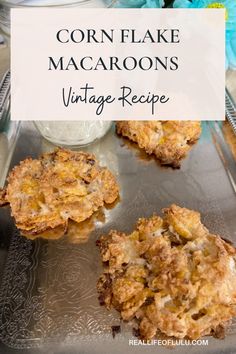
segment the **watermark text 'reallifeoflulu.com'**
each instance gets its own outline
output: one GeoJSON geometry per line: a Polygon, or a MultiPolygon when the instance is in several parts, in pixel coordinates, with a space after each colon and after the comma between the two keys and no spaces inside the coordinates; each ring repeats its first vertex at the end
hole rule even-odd
{"type": "Polygon", "coordinates": [[[156,339],[147,341],[136,339],[129,339],[129,345],[132,346],[137,346],[141,345],[146,346],[153,346],[157,345],[162,346],[207,346],[208,344],[208,339],[188,340],[181,339],[177,340],[171,339],[156,339]]]}

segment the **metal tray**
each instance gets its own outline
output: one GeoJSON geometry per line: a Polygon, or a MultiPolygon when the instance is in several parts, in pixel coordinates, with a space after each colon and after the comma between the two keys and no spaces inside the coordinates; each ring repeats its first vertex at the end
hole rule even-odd
{"type": "MultiPolygon", "coordinates": [[[[103,209],[87,242],[79,245],[76,238],[64,237],[58,240],[40,240],[32,241],[20,236],[11,221],[9,209],[5,208],[0,211],[0,232],[10,233],[11,241],[0,293],[0,339],[8,346],[19,349],[40,347],[43,353],[144,353],[165,353],[170,349],[160,346],[129,346],[129,339],[134,339],[132,332],[132,325],[121,323],[117,311],[109,312],[98,304],[96,282],[102,270],[101,261],[94,241],[101,235],[111,229],[130,231],[139,217],[160,213],[162,208],[174,203],[201,211],[204,224],[214,233],[218,233],[236,242],[236,202],[234,185],[236,169],[235,162],[223,138],[220,124],[204,122],[201,139],[193,148],[189,155],[183,162],[181,169],[177,170],[160,166],[152,157],[148,157],[132,144],[116,136],[114,128],[100,141],[83,149],[93,152],[103,164],[108,166],[118,178],[121,194],[120,200],[113,208],[103,209]],[[111,333],[111,326],[121,324],[122,331],[113,339],[111,333]]],[[[43,152],[52,150],[54,146],[43,139],[35,129],[32,123],[22,123],[14,154],[11,163],[11,167],[29,155],[35,157],[43,152]]],[[[208,346],[175,346],[175,353],[235,353],[236,341],[236,324],[232,324],[225,340],[210,338],[208,346]]]]}

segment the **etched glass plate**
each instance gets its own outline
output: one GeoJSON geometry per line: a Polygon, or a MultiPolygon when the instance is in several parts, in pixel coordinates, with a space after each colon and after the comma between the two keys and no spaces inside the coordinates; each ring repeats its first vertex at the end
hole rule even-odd
{"type": "MultiPolygon", "coordinates": [[[[86,243],[79,244],[76,235],[65,236],[58,240],[40,240],[32,241],[20,236],[16,230],[10,235],[11,241],[0,294],[0,339],[7,345],[14,348],[46,347],[44,352],[71,353],[117,353],[134,352],[165,353],[167,348],[159,346],[133,346],[132,324],[121,324],[118,313],[114,311],[109,312],[98,304],[96,282],[102,270],[98,249],[95,244],[97,237],[111,229],[118,229],[122,231],[131,231],[138,217],[161,213],[162,208],[174,203],[200,211],[204,223],[210,230],[236,242],[236,200],[233,186],[225,165],[220,157],[217,142],[220,132],[220,125],[204,123],[204,129],[200,140],[193,148],[189,155],[183,162],[181,169],[177,170],[162,167],[152,158],[139,151],[134,145],[115,135],[114,130],[109,132],[101,141],[84,149],[94,153],[103,165],[107,165],[117,176],[121,192],[120,201],[112,208],[101,210],[97,219],[87,226],[91,233],[86,243]],[[113,339],[111,333],[111,326],[121,325],[121,332],[113,339]]],[[[12,166],[29,155],[34,157],[41,153],[55,148],[51,144],[42,139],[31,123],[24,123],[22,127],[13,158],[12,166]]],[[[198,353],[202,351],[215,354],[224,352],[233,353],[236,345],[236,328],[234,323],[229,329],[227,337],[224,341],[208,337],[209,343],[203,347],[193,346],[178,346],[174,349],[176,353],[198,353]]],[[[9,223],[9,216],[4,219],[9,223]]],[[[227,158],[231,158],[230,153],[227,158]]]]}

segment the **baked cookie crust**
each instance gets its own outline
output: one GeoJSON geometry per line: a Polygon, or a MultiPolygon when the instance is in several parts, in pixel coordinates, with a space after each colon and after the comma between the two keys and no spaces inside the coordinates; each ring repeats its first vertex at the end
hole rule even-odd
{"type": "Polygon", "coordinates": [[[119,192],[118,185],[114,176],[107,168],[100,166],[94,155],[82,152],[78,152],[59,148],[53,152],[43,154],[40,158],[36,159],[29,158],[23,161],[12,170],[8,178],[8,184],[4,193],[2,190],[2,198],[4,203],[8,202],[11,207],[12,215],[15,219],[16,225],[21,231],[22,234],[29,235],[37,235],[57,228],[61,233],[66,231],[69,219],[79,223],[85,220],[106,203],[109,204],[114,202],[118,196],[119,192]]]}
{"type": "Polygon", "coordinates": [[[102,236],[98,242],[104,267],[104,271],[97,284],[100,303],[109,309],[113,307],[119,311],[123,320],[128,321],[136,319],[138,323],[140,337],[146,340],[151,339],[159,333],[176,338],[183,338],[196,339],[202,336],[222,334],[222,329],[232,317],[236,316],[236,249],[217,235],[211,234],[201,222],[199,213],[176,205],[172,205],[164,211],[164,218],[156,215],[149,218],[140,218],[135,229],[130,235],[116,231],[111,231],[107,236],[102,236]]]}
{"type": "Polygon", "coordinates": [[[154,154],[161,164],[166,165],[170,165],[176,168],[180,167],[181,161],[187,154],[191,148],[193,144],[195,144],[199,138],[201,133],[201,123],[198,121],[118,121],[116,124],[116,129],[118,134],[128,138],[132,141],[138,144],[139,148],[144,149],[147,154],[154,154]]]}

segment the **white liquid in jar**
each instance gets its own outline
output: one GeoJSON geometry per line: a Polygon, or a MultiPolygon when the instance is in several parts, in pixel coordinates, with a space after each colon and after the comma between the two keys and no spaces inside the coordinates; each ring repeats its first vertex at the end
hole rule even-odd
{"type": "Polygon", "coordinates": [[[15,4],[13,5],[30,6],[44,6],[57,5],[70,4],[77,3],[80,1],[78,0],[66,0],[62,1],[58,0],[24,0],[26,1],[18,0],[5,0],[6,3],[15,4]]]}
{"type": "Polygon", "coordinates": [[[111,126],[112,123],[108,121],[61,121],[39,121],[34,123],[38,129],[43,136],[48,140],[54,143],[61,145],[85,145],[90,143],[104,136],[111,126]]]}

